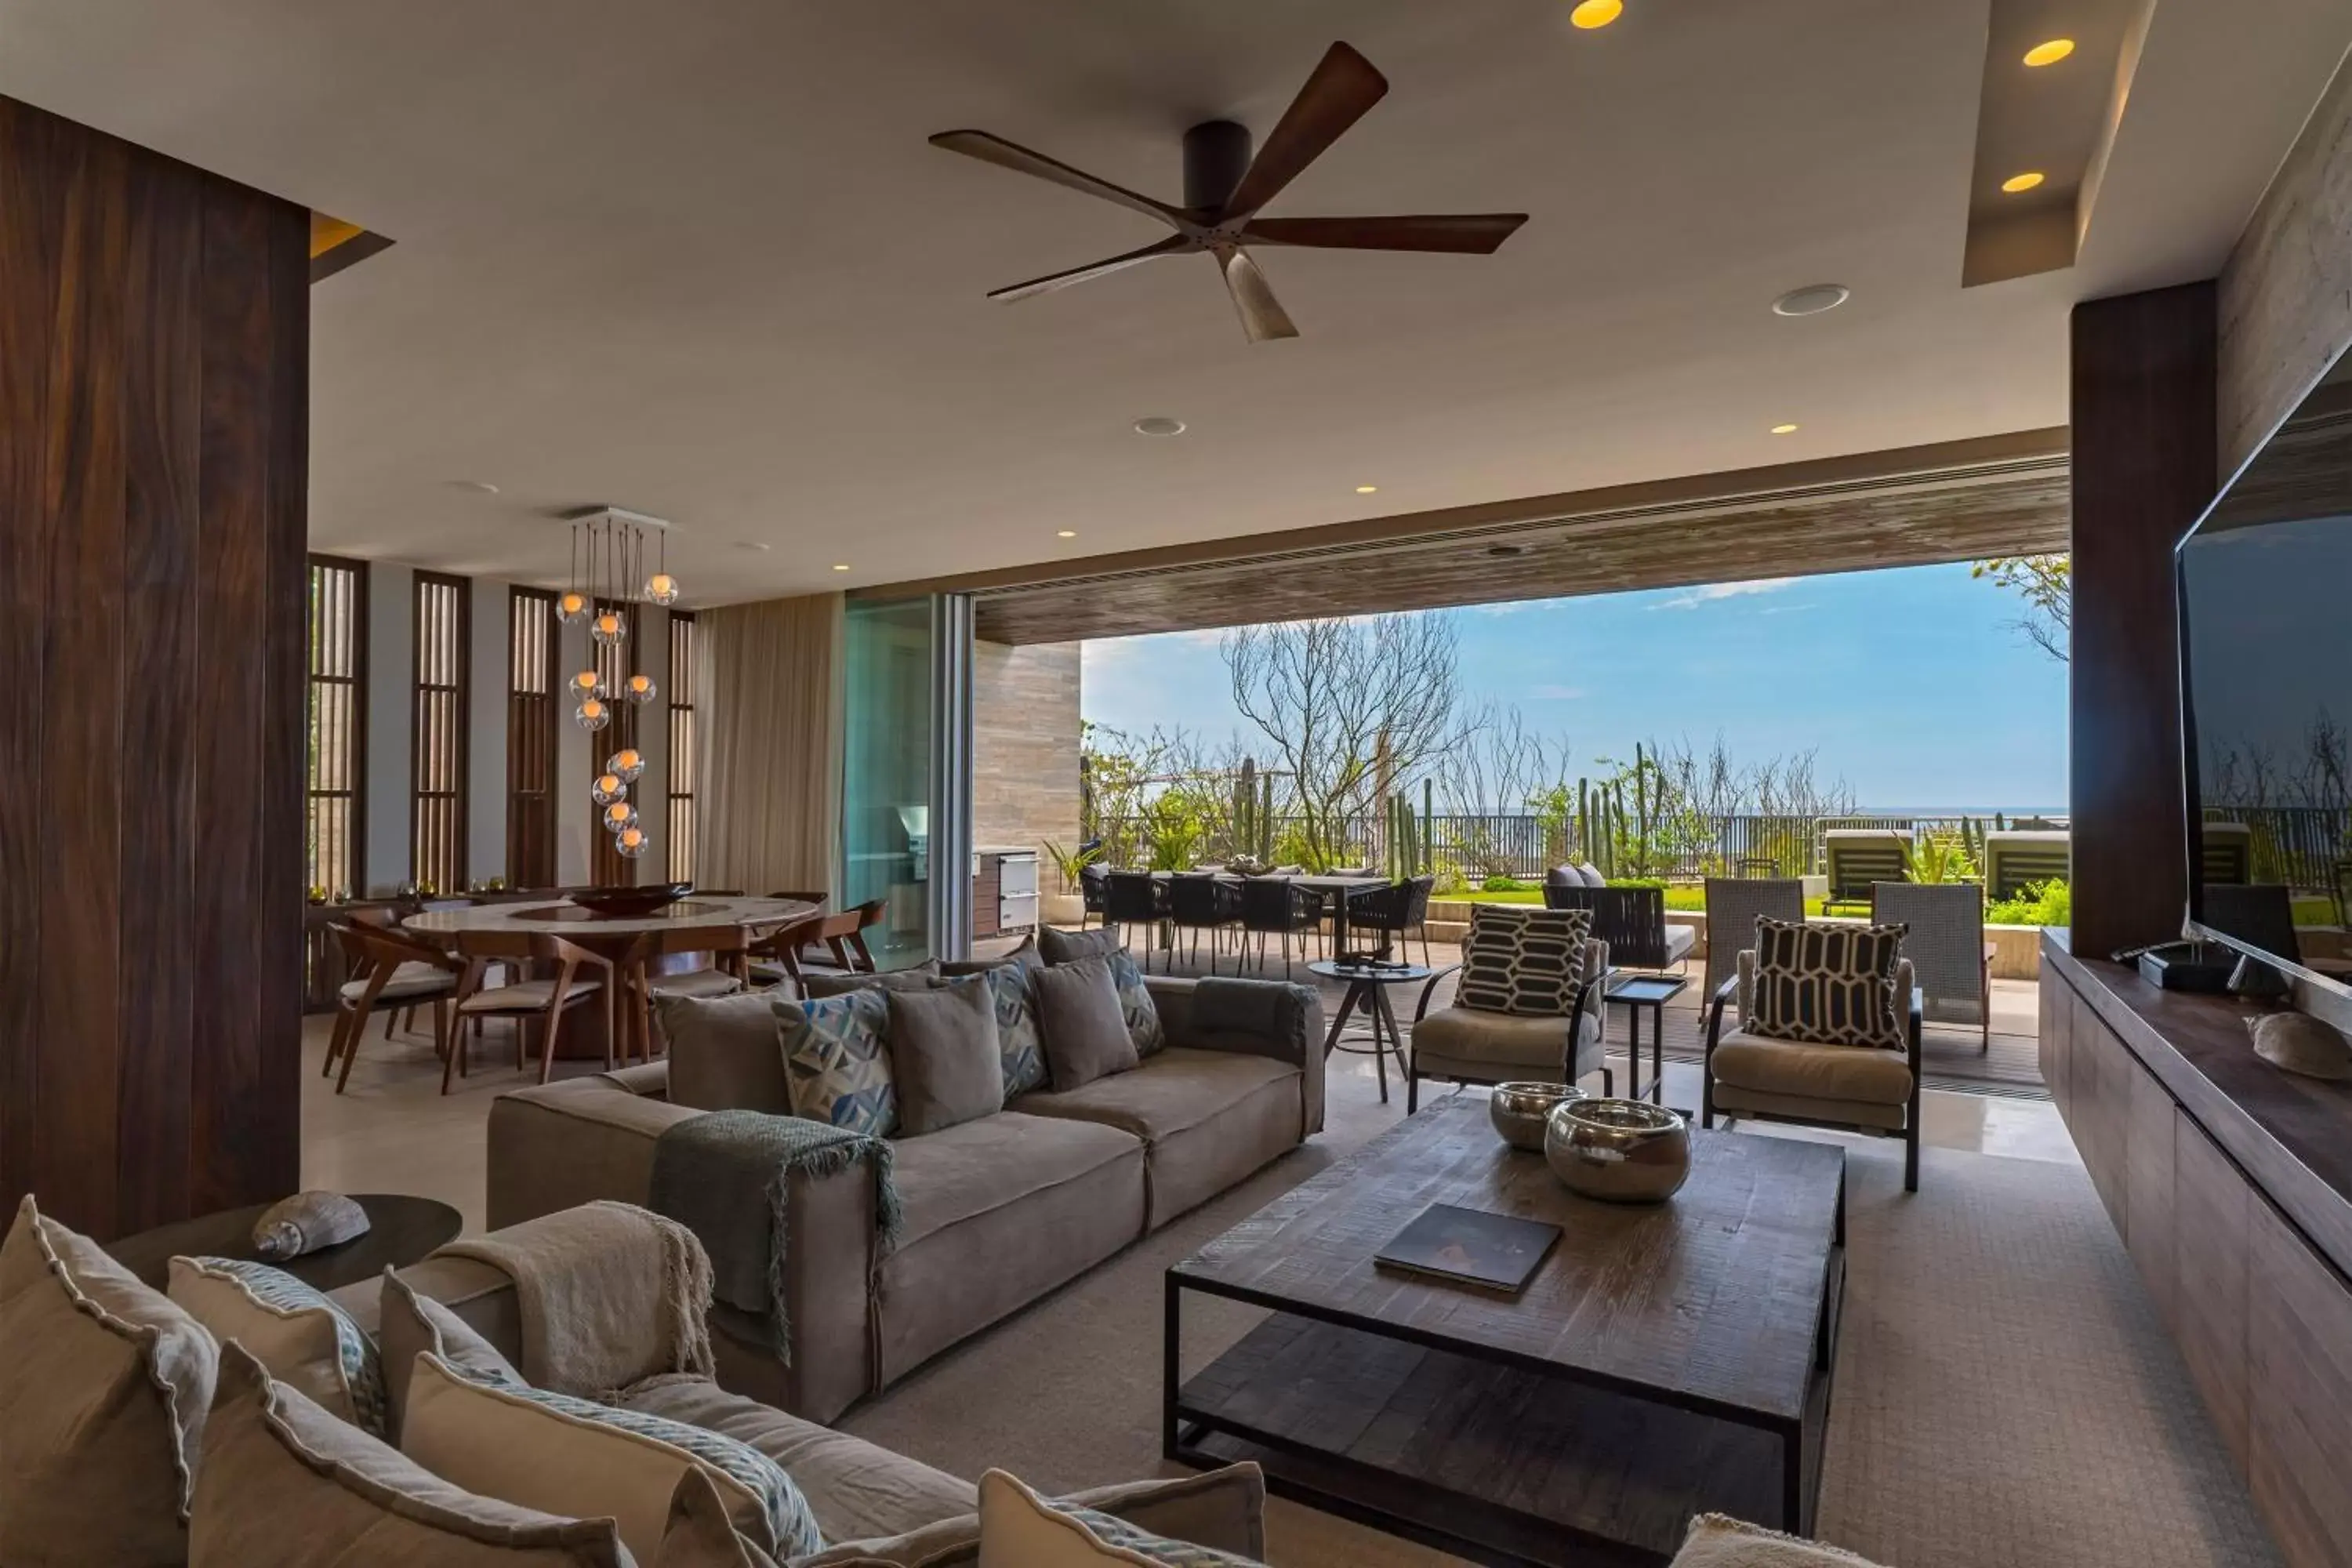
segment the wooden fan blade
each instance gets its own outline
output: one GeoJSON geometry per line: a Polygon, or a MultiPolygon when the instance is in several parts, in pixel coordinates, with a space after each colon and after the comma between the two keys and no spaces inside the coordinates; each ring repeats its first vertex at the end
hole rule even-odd
{"type": "Polygon", "coordinates": [[[1431,215],[1363,217],[1252,219],[1242,236],[1247,241],[1305,247],[1491,254],[1527,221],[1527,214],[1500,215],[1431,215]]]}
{"type": "Polygon", "coordinates": [[[991,291],[986,298],[995,300],[1011,301],[1049,292],[1160,257],[1180,254],[1200,248],[1199,243],[1180,235],[1116,257],[991,291]]]}
{"type": "Polygon", "coordinates": [[[1175,208],[983,131],[956,130],[929,137],[931,144],[1122,205],[1180,228],[1186,226],[1185,216],[1175,208]]]}
{"type": "Polygon", "coordinates": [[[1334,42],[1260,148],[1224,207],[1223,221],[1253,214],[1264,206],[1386,94],[1389,83],[1370,63],[1345,42],[1334,42]]]}
{"type": "Polygon", "coordinates": [[[1227,288],[1251,342],[1297,337],[1297,329],[1276,299],[1265,277],[1245,252],[1232,247],[1218,247],[1215,251],[1227,288]]]}

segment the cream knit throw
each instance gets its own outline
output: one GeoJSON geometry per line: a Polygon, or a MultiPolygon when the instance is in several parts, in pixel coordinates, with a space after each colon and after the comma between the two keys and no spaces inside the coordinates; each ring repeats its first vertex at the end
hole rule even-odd
{"type": "Polygon", "coordinates": [[[523,1331],[520,1369],[532,1386],[592,1399],[662,1373],[712,1374],[714,1368],[707,1320],[712,1291],[711,1268],[701,1244],[685,1226],[639,1207],[614,1201],[599,1201],[443,1246],[438,1252],[490,1263],[515,1281],[523,1331]]]}

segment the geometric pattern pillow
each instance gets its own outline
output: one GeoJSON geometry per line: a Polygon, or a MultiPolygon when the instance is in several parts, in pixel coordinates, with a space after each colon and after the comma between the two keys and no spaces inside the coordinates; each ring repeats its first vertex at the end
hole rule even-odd
{"type": "Polygon", "coordinates": [[[1481,1011],[1534,1016],[1565,1016],[1573,1007],[1577,992],[1586,978],[1583,970],[1591,927],[1592,912],[1587,909],[1553,910],[1474,903],[1470,931],[1463,945],[1463,964],[1454,1000],[1459,1006],[1481,1011]]]}
{"type": "Polygon", "coordinates": [[[350,1313],[320,1291],[288,1273],[263,1263],[211,1257],[174,1257],[169,1264],[169,1297],[223,1342],[237,1340],[278,1381],[297,1388],[330,1412],[379,1438],[389,1429],[389,1400],[378,1348],[350,1313]]]}
{"type": "Polygon", "coordinates": [[[1154,1001],[1138,964],[1123,946],[1108,954],[1111,974],[1131,1040],[1139,1058],[1149,1056],[1163,1048],[1166,1036],[1154,1001]]]}
{"type": "MultiPolygon", "coordinates": [[[[1045,1084],[1047,1074],[1034,1010],[1031,1003],[1028,965],[1010,961],[977,971],[991,991],[1002,1060],[1003,1098],[1006,1101],[1045,1084]]],[[[955,978],[943,975],[930,982],[935,988],[956,984],[955,978]]]]}
{"type": "Polygon", "coordinates": [[[773,1004],[793,1114],[867,1135],[887,1137],[895,1132],[899,1120],[887,1049],[887,997],[881,988],[867,988],[835,997],[773,1004]]]}
{"type": "Polygon", "coordinates": [[[1895,970],[1906,925],[1854,926],[1758,919],[1748,1029],[1759,1035],[1809,1043],[1900,1049],[1907,1046],[1904,1019],[1895,996],[1895,970]]]}

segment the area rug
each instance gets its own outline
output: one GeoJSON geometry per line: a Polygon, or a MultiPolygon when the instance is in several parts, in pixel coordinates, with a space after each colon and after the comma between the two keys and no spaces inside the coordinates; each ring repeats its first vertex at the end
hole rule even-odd
{"type": "MultiPolygon", "coordinates": [[[[1969,1568],[2032,1562],[2039,1568],[2247,1568],[2278,1562],[2084,1175],[2077,1167],[1929,1149],[1918,1195],[1902,1194],[1898,1148],[1864,1142],[1850,1150],[1850,1271],[1821,1508],[1821,1536],[1897,1568],[1969,1568]]],[[[1165,1268],[1381,1130],[1402,1111],[1402,1095],[1383,1108],[1354,1064],[1335,1077],[1331,1131],[1256,1177],[928,1367],[839,1423],[846,1429],[961,1476],[999,1466],[1051,1492],[1178,1469],[1159,1459],[1160,1278],[1165,1268]]],[[[1277,1568],[1417,1568],[1456,1559],[1277,1499],[1269,1514],[1269,1561],[1277,1568]]],[[[1257,1321],[1251,1309],[1206,1301],[1187,1307],[1186,1373],[1213,1358],[1257,1321]]]]}

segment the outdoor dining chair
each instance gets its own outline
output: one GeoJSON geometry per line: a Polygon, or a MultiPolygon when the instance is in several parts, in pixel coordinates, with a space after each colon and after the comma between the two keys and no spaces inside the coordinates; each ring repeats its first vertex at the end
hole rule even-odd
{"type": "Polygon", "coordinates": [[[1168,919],[1176,933],[1191,932],[1188,962],[1197,963],[1200,933],[1207,931],[1211,939],[1210,973],[1215,973],[1223,932],[1230,930],[1238,933],[1242,920],[1242,887],[1212,873],[1176,873],[1167,880],[1168,919]]]}
{"type": "Polygon", "coordinates": [[[1279,940],[1286,980],[1291,973],[1291,940],[1296,933],[1302,956],[1306,951],[1307,934],[1320,930],[1322,901],[1319,897],[1297,885],[1286,876],[1271,875],[1246,879],[1240,886],[1242,928],[1244,933],[1256,935],[1258,965],[1262,973],[1265,965],[1266,938],[1276,935],[1279,940]]]}
{"type": "Polygon", "coordinates": [[[1607,943],[1612,962],[1622,969],[1659,972],[1685,962],[1696,943],[1696,932],[1692,926],[1666,921],[1664,889],[1654,887],[1571,887],[1548,881],[1544,892],[1546,906],[1554,909],[1584,909],[1592,911],[1592,936],[1607,943]]]}
{"type": "Polygon", "coordinates": [[[1133,947],[1132,927],[1143,925],[1146,934],[1141,958],[1148,968],[1150,948],[1156,938],[1158,926],[1168,915],[1168,894],[1164,884],[1147,871],[1111,871],[1107,875],[1108,889],[1104,924],[1120,926],[1128,946],[1133,947]]]}
{"type": "Polygon", "coordinates": [[[1424,875],[1348,894],[1347,917],[1350,932],[1369,931],[1376,935],[1375,956],[1386,960],[1396,942],[1419,931],[1424,966],[1430,962],[1426,926],[1429,902],[1433,890],[1434,876],[1424,875]]]}

